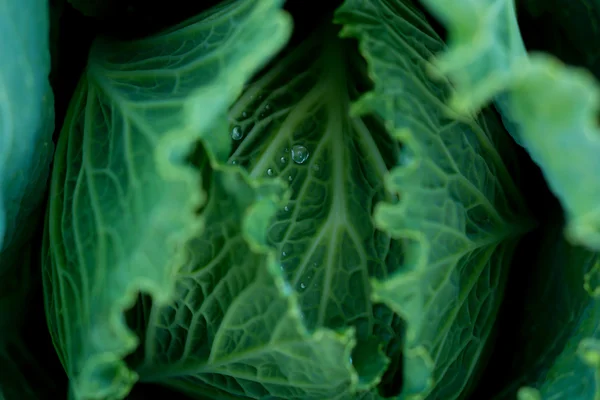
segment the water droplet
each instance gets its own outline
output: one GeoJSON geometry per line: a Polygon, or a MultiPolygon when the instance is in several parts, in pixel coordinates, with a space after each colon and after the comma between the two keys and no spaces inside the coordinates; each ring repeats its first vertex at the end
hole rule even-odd
{"type": "Polygon", "coordinates": [[[288,205],[287,205],[284,207],[284,211],[289,212],[290,209],[288,205]]]}
{"type": "Polygon", "coordinates": [[[303,163],[307,160],[309,156],[309,152],[305,146],[299,145],[294,145],[291,150],[291,156],[294,162],[298,164],[302,164],[303,163]]]}
{"type": "Polygon", "coordinates": [[[242,113],[242,117],[245,118],[247,118],[248,114],[246,111],[243,111],[242,113]]]}
{"type": "Polygon", "coordinates": [[[239,162],[238,161],[234,159],[234,160],[231,161],[231,164],[235,165],[239,162]]]}
{"type": "Polygon", "coordinates": [[[307,286],[303,283],[300,284],[301,289],[305,289],[306,287],[307,286]]]}
{"type": "Polygon", "coordinates": [[[349,360],[350,364],[353,364],[353,360],[351,356],[350,355],[349,360]]]}
{"type": "Polygon", "coordinates": [[[260,113],[259,116],[260,119],[266,118],[264,117],[266,116],[265,113],[260,113]]]}
{"type": "Polygon", "coordinates": [[[274,172],[272,168],[268,168],[267,171],[267,175],[269,176],[273,176],[274,172]]]}
{"type": "Polygon", "coordinates": [[[287,256],[287,252],[286,251],[282,251],[282,257],[286,257],[287,256]]]}
{"type": "Polygon", "coordinates": [[[284,148],[284,152],[287,153],[289,152],[289,148],[285,147],[287,148],[284,148]]]}
{"type": "Polygon", "coordinates": [[[292,175],[289,175],[288,177],[288,181],[291,182],[292,182],[293,178],[292,175]]]}
{"type": "Polygon", "coordinates": [[[283,155],[280,159],[280,161],[283,165],[284,164],[287,162],[287,158],[284,156],[283,155]]]}
{"type": "Polygon", "coordinates": [[[265,110],[268,111],[271,109],[271,105],[270,104],[266,104],[265,106],[265,110]]]}
{"type": "Polygon", "coordinates": [[[241,127],[239,126],[234,126],[231,132],[231,138],[234,140],[239,140],[243,138],[243,132],[241,127]]]}

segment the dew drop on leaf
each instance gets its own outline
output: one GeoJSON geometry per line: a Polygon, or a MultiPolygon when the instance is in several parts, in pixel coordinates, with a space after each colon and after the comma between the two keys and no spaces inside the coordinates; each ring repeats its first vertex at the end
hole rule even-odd
{"type": "Polygon", "coordinates": [[[308,149],[304,146],[300,145],[294,145],[291,150],[291,155],[292,159],[295,163],[300,164],[304,163],[308,158],[309,157],[309,153],[308,149]]]}
{"type": "Polygon", "coordinates": [[[287,158],[284,156],[283,155],[280,159],[280,161],[283,165],[284,164],[287,162],[287,158]]]}
{"type": "Polygon", "coordinates": [[[242,116],[243,118],[247,118],[248,114],[245,110],[243,113],[242,111],[242,116]]]}
{"type": "Polygon", "coordinates": [[[234,126],[231,132],[231,138],[234,140],[241,140],[243,137],[243,132],[241,127],[239,126],[234,126]]]}
{"type": "Polygon", "coordinates": [[[288,181],[291,182],[292,182],[293,178],[290,174],[288,177],[288,181]]]}
{"type": "Polygon", "coordinates": [[[273,176],[274,172],[272,168],[268,168],[267,171],[267,175],[269,176],[273,176]]]}

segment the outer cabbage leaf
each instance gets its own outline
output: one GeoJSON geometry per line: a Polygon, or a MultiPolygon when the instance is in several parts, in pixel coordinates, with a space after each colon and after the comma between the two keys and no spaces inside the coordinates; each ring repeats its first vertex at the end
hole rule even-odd
{"type": "Polygon", "coordinates": [[[514,399],[518,391],[518,400],[548,400],[563,399],[596,400],[600,395],[599,363],[600,351],[598,344],[600,337],[600,285],[600,258],[598,253],[593,253],[581,247],[574,247],[563,239],[559,221],[552,221],[544,230],[544,235],[540,237],[538,233],[523,241],[515,259],[515,271],[507,288],[506,313],[500,321],[501,336],[495,346],[495,352],[490,361],[489,375],[483,378],[480,389],[474,396],[478,398],[505,399],[514,399]],[[497,371],[506,371],[501,376],[497,371]],[[529,386],[520,389],[523,384],[529,386]]]}
{"type": "Polygon", "coordinates": [[[404,256],[402,267],[391,277],[373,281],[373,299],[388,305],[407,322],[407,330],[404,344],[403,385],[401,399],[449,399],[464,398],[481,365],[500,302],[515,243],[522,233],[532,226],[516,186],[504,162],[512,159],[514,150],[499,122],[488,110],[478,117],[461,117],[446,106],[446,101],[452,93],[448,82],[433,82],[426,74],[429,57],[444,49],[443,43],[422,15],[410,1],[371,1],[347,0],[337,14],[337,20],[345,25],[343,35],[358,37],[361,52],[367,61],[375,89],[355,104],[354,113],[375,112],[384,119],[387,129],[403,146],[397,165],[386,178],[386,186],[390,192],[398,194],[400,201],[377,205],[374,217],[378,227],[403,242],[404,256]]]}
{"type": "Polygon", "coordinates": [[[22,2],[0,1],[0,130],[0,366],[0,397],[8,400],[33,398],[33,393],[12,357],[8,355],[9,349],[27,350],[21,338],[20,329],[26,317],[30,315],[27,308],[32,286],[30,237],[39,216],[37,211],[46,188],[53,148],[52,135],[54,128],[53,96],[48,79],[50,68],[49,37],[49,16],[48,3],[43,0],[26,0],[22,2]]]}
{"type": "Polygon", "coordinates": [[[597,126],[596,117],[600,96],[598,84],[588,72],[579,69],[566,67],[548,55],[536,54],[527,55],[518,27],[513,0],[422,0],[449,29],[449,50],[436,61],[437,72],[450,78],[458,87],[451,104],[462,111],[476,111],[493,98],[503,114],[507,127],[518,142],[524,146],[532,158],[542,169],[549,186],[561,201],[567,217],[566,235],[575,243],[582,244],[594,250],[600,250],[600,184],[595,173],[600,169],[600,131],[597,126]]]}
{"type": "Polygon", "coordinates": [[[26,0],[22,2],[1,2],[0,7],[0,57],[2,64],[0,71],[0,279],[5,280],[6,269],[20,260],[23,244],[31,233],[37,216],[35,212],[45,191],[53,149],[52,136],[54,128],[53,97],[48,78],[50,70],[49,35],[49,13],[47,0],[26,0]]]}
{"type": "Polygon", "coordinates": [[[126,395],[137,378],[121,359],[136,348],[139,339],[126,327],[123,312],[134,304],[139,291],[147,292],[158,306],[166,304],[176,292],[175,272],[185,263],[185,243],[200,231],[203,216],[196,213],[205,201],[199,173],[188,163],[187,156],[199,139],[212,142],[211,147],[227,153],[229,143],[221,139],[218,130],[227,108],[239,93],[245,81],[287,40],[291,21],[279,10],[280,2],[263,0],[232,1],[148,39],[124,43],[99,39],[91,49],[88,66],[74,95],[59,141],[52,181],[44,244],[45,255],[44,275],[47,315],[54,344],[71,381],[71,394],[77,399],[118,399],[126,395]]]}

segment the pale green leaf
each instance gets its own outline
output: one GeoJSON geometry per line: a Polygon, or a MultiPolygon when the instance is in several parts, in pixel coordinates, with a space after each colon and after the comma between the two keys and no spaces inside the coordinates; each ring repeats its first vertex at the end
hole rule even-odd
{"type": "Polygon", "coordinates": [[[360,389],[368,390],[379,384],[386,369],[398,359],[403,332],[401,321],[388,307],[371,302],[370,277],[385,278],[401,264],[402,247],[387,234],[376,229],[372,220],[373,205],[381,201],[391,201],[393,197],[386,193],[383,182],[397,156],[398,145],[392,141],[379,120],[373,117],[355,117],[350,115],[350,104],[369,83],[364,62],[358,54],[353,43],[338,37],[338,27],[325,23],[290,50],[249,86],[230,111],[235,148],[230,162],[245,167],[253,178],[279,179],[290,186],[291,192],[290,200],[279,210],[269,228],[268,241],[275,249],[286,279],[297,294],[305,323],[309,330],[355,328],[357,339],[356,353],[351,357],[360,376],[360,389]],[[365,348],[373,352],[367,357],[365,348]]]}
{"type": "Polygon", "coordinates": [[[309,333],[304,326],[303,318],[292,290],[284,280],[282,271],[266,241],[267,224],[281,204],[281,193],[285,187],[277,182],[259,182],[251,180],[236,167],[211,168],[205,164],[205,174],[211,174],[211,184],[204,212],[206,216],[204,233],[187,246],[189,261],[179,272],[176,288],[176,300],[165,306],[146,309],[147,321],[144,327],[145,355],[138,371],[143,381],[161,383],[196,396],[217,399],[282,399],[291,400],[350,399],[358,381],[350,363],[350,355],[355,342],[353,329],[338,333],[322,329],[309,333]]]}
{"type": "Polygon", "coordinates": [[[600,185],[596,173],[600,168],[600,130],[597,126],[596,118],[600,97],[599,85],[588,72],[577,68],[567,67],[548,55],[542,54],[526,54],[517,21],[513,0],[422,0],[449,29],[449,50],[440,55],[436,63],[437,72],[450,78],[458,87],[451,104],[462,111],[477,111],[482,105],[494,99],[509,129],[517,141],[526,148],[532,158],[541,168],[549,186],[560,200],[567,216],[566,235],[575,243],[582,244],[594,250],[600,250],[600,185]]]}
{"type": "Polygon", "coordinates": [[[265,0],[230,1],[151,38],[125,43],[99,38],[92,47],[87,68],[73,97],[59,141],[53,173],[44,249],[46,255],[44,270],[47,315],[54,343],[71,381],[71,394],[78,399],[116,399],[125,397],[138,376],[122,360],[138,346],[138,339],[126,326],[122,312],[134,304],[139,291],[148,292],[157,306],[166,304],[176,292],[176,272],[185,261],[184,243],[199,233],[203,216],[196,213],[205,200],[199,173],[186,158],[200,139],[209,149],[227,148],[228,137],[219,132],[227,108],[253,73],[286,42],[290,29],[290,21],[280,10],[281,2],[265,0]]]}
{"type": "Polygon", "coordinates": [[[407,322],[407,331],[403,350],[404,354],[402,399],[461,399],[468,393],[472,379],[478,372],[502,297],[505,280],[514,247],[519,237],[532,226],[506,163],[511,164],[514,150],[499,122],[488,110],[478,117],[462,117],[444,104],[452,93],[448,83],[432,81],[427,73],[429,59],[445,48],[441,40],[418,9],[409,1],[371,1],[347,0],[337,14],[337,20],[345,25],[343,35],[358,37],[362,53],[369,65],[369,73],[375,84],[375,90],[361,99],[355,106],[356,113],[375,112],[383,118],[387,128],[403,146],[397,165],[386,179],[387,188],[399,196],[399,201],[379,205],[375,210],[375,220],[379,228],[392,234],[404,246],[404,258],[401,269],[388,279],[378,279],[373,284],[373,298],[388,305],[407,322]]]}

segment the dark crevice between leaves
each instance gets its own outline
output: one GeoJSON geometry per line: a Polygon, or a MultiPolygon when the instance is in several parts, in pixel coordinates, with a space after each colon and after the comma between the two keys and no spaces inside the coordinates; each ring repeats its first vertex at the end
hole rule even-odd
{"type": "MultiPolygon", "coordinates": [[[[587,8],[585,16],[577,13],[577,7],[586,7],[584,2],[574,2],[570,5],[571,9],[565,10],[564,0],[523,0],[517,2],[517,15],[519,25],[524,42],[528,51],[541,51],[551,54],[567,65],[585,68],[600,81],[600,52],[596,44],[600,38],[600,33],[596,30],[587,31],[582,23],[584,16],[592,21],[588,26],[598,26],[600,22],[600,6],[587,8]]],[[[596,110],[596,126],[600,128],[600,110],[596,110]]]]}
{"type": "Polygon", "coordinates": [[[399,349],[394,353],[387,354],[391,361],[388,368],[384,374],[380,383],[377,388],[380,395],[385,398],[394,398],[401,393],[403,385],[403,354],[400,346],[399,349]]]}
{"type": "Polygon", "coordinates": [[[538,256],[544,252],[544,238],[549,230],[555,229],[562,211],[559,202],[548,187],[540,169],[530,158],[526,151],[522,147],[515,145],[519,168],[519,188],[534,219],[539,222],[537,228],[527,234],[521,239],[513,256],[502,303],[491,335],[486,346],[486,353],[480,363],[483,367],[479,376],[474,376],[472,384],[474,390],[468,398],[476,400],[483,399],[489,399],[502,390],[506,388],[507,382],[498,377],[509,375],[506,371],[513,371],[515,367],[512,363],[513,355],[523,346],[519,340],[520,327],[518,323],[527,323],[526,315],[527,311],[525,306],[529,290],[539,278],[539,271],[535,268],[538,256]]]}
{"type": "Polygon", "coordinates": [[[97,1],[91,2],[91,7],[87,6],[86,1],[78,0],[72,0],[75,6],[81,14],[86,16],[90,23],[95,24],[98,28],[98,34],[120,40],[130,40],[148,37],[165,29],[173,26],[187,19],[211,8],[221,2],[221,0],[206,0],[197,2],[184,0],[170,0],[167,7],[163,0],[106,0],[101,2],[97,1]]]}
{"type": "Polygon", "coordinates": [[[74,91],[87,64],[88,54],[93,40],[97,33],[98,25],[93,19],[85,18],[68,3],[64,4],[59,0],[51,2],[51,44],[52,68],[50,79],[54,94],[55,114],[55,130],[53,139],[56,144],[74,91]]]}
{"type": "MultiPolygon", "coordinates": [[[[68,383],[66,374],[54,348],[45,317],[45,301],[40,270],[41,260],[46,255],[41,252],[44,232],[44,218],[46,205],[42,204],[36,216],[38,229],[34,232],[32,239],[23,248],[22,253],[29,262],[24,259],[22,264],[14,266],[18,268],[26,268],[25,274],[28,281],[27,293],[24,302],[26,306],[23,312],[23,324],[19,329],[16,341],[9,343],[5,349],[1,350],[13,363],[22,379],[26,382],[31,391],[31,398],[41,399],[53,399],[66,398],[68,383]]],[[[10,366],[0,363],[0,369],[10,366]]],[[[14,399],[8,395],[7,400],[14,399]]]]}

